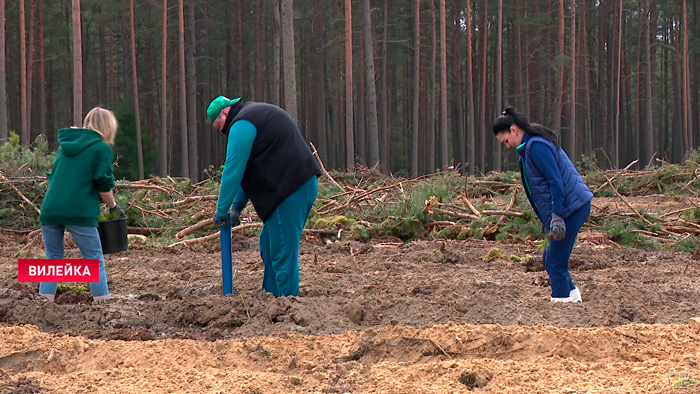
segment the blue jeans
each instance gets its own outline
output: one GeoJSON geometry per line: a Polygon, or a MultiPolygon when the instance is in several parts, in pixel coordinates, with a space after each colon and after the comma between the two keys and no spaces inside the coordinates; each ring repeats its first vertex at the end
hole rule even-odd
{"type": "Polygon", "coordinates": [[[264,224],[260,236],[260,253],[264,263],[263,289],[277,297],[286,296],[298,296],[299,286],[299,247],[303,230],[318,193],[318,178],[314,175],[281,203],[275,210],[271,216],[264,224]]]}
{"type": "MultiPolygon", "coordinates": [[[[43,225],[41,227],[45,249],[45,254],[47,259],[63,259],[64,249],[64,229],[70,232],[84,259],[99,259],[99,282],[91,282],[90,287],[93,297],[99,297],[109,295],[104,258],[102,251],[101,244],[97,227],[76,226],[68,225],[43,225]]],[[[40,282],[39,295],[55,295],[57,287],[57,282],[40,282]]]]}
{"type": "MultiPolygon", "coordinates": [[[[570,296],[570,291],[576,288],[571,278],[568,265],[571,254],[579,232],[589,216],[591,208],[590,200],[589,202],[577,210],[572,215],[565,219],[566,231],[564,239],[557,241],[549,241],[549,247],[544,250],[543,257],[543,261],[545,268],[549,275],[551,286],[551,296],[557,298],[564,298],[570,296]]],[[[550,232],[548,223],[546,228],[548,234],[550,232]]]]}

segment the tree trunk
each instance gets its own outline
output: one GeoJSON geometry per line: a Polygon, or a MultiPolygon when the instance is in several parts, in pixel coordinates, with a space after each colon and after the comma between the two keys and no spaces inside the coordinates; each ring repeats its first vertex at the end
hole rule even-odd
{"type": "Polygon", "coordinates": [[[194,0],[189,0],[188,5],[188,20],[190,40],[186,55],[187,67],[187,81],[186,85],[187,97],[187,122],[189,158],[189,172],[190,178],[194,183],[199,182],[200,171],[199,160],[197,119],[196,106],[196,87],[197,83],[196,68],[196,34],[195,5],[194,0]]]}
{"type": "Polygon", "coordinates": [[[435,172],[437,163],[436,158],[436,135],[437,99],[436,95],[437,91],[437,73],[436,68],[437,48],[438,44],[437,37],[437,25],[435,13],[435,0],[431,0],[431,23],[430,27],[432,36],[431,39],[431,53],[429,69],[430,77],[430,85],[428,86],[429,106],[429,110],[427,134],[428,141],[427,148],[427,173],[431,173],[435,172]]]}
{"type": "MultiPolygon", "coordinates": [[[[365,165],[367,165],[367,130],[366,111],[367,111],[365,87],[366,71],[365,67],[358,67],[357,92],[357,100],[356,105],[357,117],[356,121],[357,125],[357,136],[356,154],[358,159],[365,165]]],[[[364,34],[358,31],[358,59],[362,60],[365,56],[364,34]]]]}
{"type": "Polygon", "coordinates": [[[382,27],[382,36],[380,60],[380,74],[379,78],[380,86],[378,115],[379,115],[380,152],[380,163],[381,172],[385,174],[389,174],[391,163],[390,164],[389,134],[388,129],[389,122],[387,80],[387,65],[388,61],[387,57],[388,25],[388,0],[383,0],[382,27]]]}
{"type": "Polygon", "coordinates": [[[577,151],[576,117],[577,109],[576,103],[577,101],[577,74],[576,69],[577,65],[576,58],[577,53],[576,48],[576,0],[571,0],[571,33],[570,68],[570,97],[571,102],[570,107],[570,113],[569,131],[567,140],[568,154],[575,164],[578,158],[577,151]]]}
{"type": "Polygon", "coordinates": [[[8,119],[9,121],[6,79],[7,78],[6,65],[6,38],[5,21],[6,17],[5,6],[5,0],[0,0],[0,144],[8,140],[9,136],[8,119]]]}
{"type": "Polygon", "coordinates": [[[272,0],[272,20],[273,42],[272,64],[271,97],[271,103],[278,106],[281,106],[280,90],[281,65],[280,67],[281,42],[280,7],[280,0],[272,0]]]}
{"type": "MultiPolygon", "coordinates": [[[[592,104],[594,113],[599,114],[593,118],[592,129],[598,132],[593,134],[593,149],[602,148],[598,151],[609,155],[610,143],[611,139],[610,122],[611,114],[609,100],[611,88],[609,85],[611,83],[608,70],[609,66],[609,57],[605,47],[610,47],[609,39],[607,19],[611,18],[612,0],[606,0],[600,4],[600,11],[603,15],[607,15],[606,19],[606,23],[601,23],[598,29],[597,50],[597,78],[592,78],[592,83],[597,86],[597,94],[592,104]]],[[[598,158],[603,160],[603,155],[599,153],[598,158]]]]}
{"type": "MultiPolygon", "coordinates": [[[[630,66],[629,56],[621,56],[622,64],[622,72],[624,86],[621,97],[622,106],[621,113],[621,148],[623,148],[621,155],[620,164],[628,163],[635,159],[639,159],[639,155],[632,157],[632,145],[638,146],[640,142],[638,136],[632,134],[632,131],[637,129],[630,130],[632,122],[632,104],[631,99],[632,95],[631,80],[632,72],[630,66]]],[[[627,40],[623,40],[621,54],[628,54],[627,47],[628,45],[627,40]]]]}
{"type": "MultiPolygon", "coordinates": [[[[700,141],[700,78],[696,77],[692,78],[692,81],[689,76],[689,83],[692,82],[692,86],[689,86],[690,99],[689,100],[689,105],[695,103],[695,107],[690,107],[689,112],[689,128],[694,131],[694,141],[700,141]]],[[[700,69],[700,51],[697,51],[697,45],[691,56],[688,60],[689,64],[689,69],[696,70],[700,69]]],[[[697,2],[693,2],[693,10],[692,14],[695,15],[695,20],[700,19],[700,4],[697,2]]],[[[696,44],[700,38],[700,27],[697,22],[694,24],[695,33],[694,35],[696,44]]]]}
{"type": "Polygon", "coordinates": [[[614,168],[620,168],[620,123],[621,101],[621,81],[622,77],[621,73],[622,67],[622,28],[623,18],[622,14],[623,8],[623,0],[619,0],[618,19],[619,17],[616,35],[617,39],[615,52],[617,60],[615,65],[616,69],[615,84],[615,110],[614,141],[615,152],[614,157],[614,168]]]}
{"type": "Polygon", "coordinates": [[[419,139],[419,134],[420,130],[419,126],[420,102],[420,49],[420,0],[415,0],[414,5],[415,12],[414,19],[414,46],[413,94],[412,119],[412,139],[411,162],[412,175],[416,178],[419,174],[418,161],[418,153],[420,148],[419,139]]]}
{"type": "MultiPolygon", "coordinates": [[[[269,18],[267,18],[268,12],[268,0],[263,0],[262,11],[262,35],[261,48],[257,48],[261,53],[261,69],[257,71],[262,74],[260,79],[261,85],[261,92],[262,96],[257,100],[269,102],[270,98],[269,89],[270,91],[269,80],[269,75],[268,58],[264,55],[268,53],[268,46],[269,44],[267,39],[269,27],[268,29],[269,18]]],[[[208,49],[212,46],[211,42],[208,43],[208,49]]],[[[211,64],[211,59],[207,61],[211,64]]]]}
{"type": "Polygon", "coordinates": [[[451,97],[452,101],[452,112],[451,116],[452,122],[452,138],[453,154],[455,166],[460,165],[460,172],[464,171],[466,163],[464,152],[465,148],[464,143],[463,120],[463,108],[461,54],[461,22],[460,17],[461,11],[460,4],[460,0],[454,0],[453,19],[452,52],[452,63],[451,67],[452,79],[452,93],[451,97]]]}
{"type": "MultiPolygon", "coordinates": [[[[55,116],[56,109],[59,105],[55,105],[52,99],[53,97],[51,89],[46,89],[46,101],[47,134],[46,134],[49,141],[49,145],[52,149],[56,148],[55,128],[53,127],[53,123],[55,116]]],[[[46,82],[47,82],[47,86],[51,86],[53,81],[56,79],[53,64],[54,66],[54,62],[49,62],[48,66],[46,82]]],[[[67,62],[63,61],[64,66],[67,62]]],[[[69,80],[67,77],[65,80],[69,80]]]]}
{"type": "Polygon", "coordinates": [[[27,57],[27,83],[26,87],[27,91],[26,96],[27,109],[26,114],[26,128],[28,131],[30,144],[36,136],[36,132],[33,133],[32,122],[33,94],[33,88],[34,84],[33,79],[34,74],[35,32],[36,21],[35,20],[36,15],[35,10],[36,0],[30,0],[29,7],[30,7],[29,18],[28,46],[27,57]]]}
{"type": "Polygon", "coordinates": [[[37,32],[38,64],[37,80],[36,84],[38,92],[37,102],[38,106],[37,126],[34,128],[37,130],[37,134],[46,135],[46,108],[45,85],[45,53],[44,36],[43,7],[41,1],[37,1],[37,17],[38,21],[37,32]]]}
{"type": "Polygon", "coordinates": [[[557,132],[561,132],[561,122],[563,101],[563,91],[565,76],[564,62],[563,60],[566,55],[565,52],[565,23],[564,0],[558,0],[558,43],[557,58],[555,62],[556,74],[556,83],[554,103],[554,112],[553,116],[552,129],[557,132]]]}
{"type": "Polygon", "coordinates": [[[316,56],[315,28],[314,24],[316,19],[312,9],[316,1],[309,2],[297,2],[297,9],[301,15],[313,15],[309,19],[312,25],[307,29],[301,23],[297,24],[298,31],[296,33],[295,38],[298,49],[306,48],[306,51],[300,50],[299,56],[296,61],[296,68],[300,71],[297,82],[297,103],[298,112],[297,123],[304,139],[313,142],[317,149],[319,145],[317,137],[317,119],[316,115],[317,111],[317,107],[308,105],[311,96],[317,93],[317,84],[316,75],[309,75],[316,72],[315,66],[316,56]]]}
{"type": "MultiPolygon", "coordinates": [[[[503,97],[503,65],[502,67],[503,59],[503,0],[498,0],[498,18],[497,37],[496,72],[495,79],[496,77],[495,108],[495,114],[499,114],[502,109],[503,103],[502,95],[503,97]]],[[[494,145],[494,170],[500,172],[502,169],[502,144],[498,143],[494,145]]]]}
{"type": "Polygon", "coordinates": [[[116,92],[114,75],[115,73],[115,63],[114,40],[114,35],[112,32],[112,25],[110,22],[108,30],[110,32],[109,39],[109,49],[108,53],[109,65],[109,77],[107,97],[107,103],[110,108],[114,108],[115,98],[115,90],[116,92]]]}
{"type": "Polygon", "coordinates": [[[652,34],[656,36],[656,25],[652,31],[650,20],[652,18],[651,11],[651,0],[646,0],[645,14],[645,35],[644,39],[645,73],[645,80],[644,84],[645,90],[645,113],[644,117],[645,121],[645,139],[646,143],[645,150],[645,159],[642,164],[650,162],[655,153],[655,139],[653,121],[653,101],[652,78],[651,55],[651,44],[652,34]]]}
{"type": "Polygon", "coordinates": [[[99,45],[99,83],[97,87],[99,89],[98,96],[98,101],[103,104],[106,103],[106,92],[108,87],[107,82],[107,66],[106,61],[107,51],[105,39],[105,28],[104,24],[100,24],[98,31],[99,39],[98,37],[99,45]]]}
{"type": "Polygon", "coordinates": [[[587,8],[584,3],[581,14],[582,50],[582,56],[583,60],[582,65],[583,72],[582,73],[584,78],[583,83],[583,92],[585,112],[586,116],[583,137],[584,145],[582,150],[587,156],[591,156],[592,147],[592,115],[591,96],[589,76],[594,70],[590,70],[589,64],[588,45],[586,21],[587,21],[587,8]]]}
{"type": "Polygon", "coordinates": [[[352,0],[345,0],[345,94],[346,103],[345,114],[345,127],[346,161],[347,167],[350,171],[354,171],[355,163],[354,136],[353,135],[354,130],[353,121],[354,114],[353,105],[353,53],[352,48],[353,44],[352,35],[352,0]]]}
{"type": "Polygon", "coordinates": [[[447,103],[447,71],[446,48],[446,0],[439,0],[440,12],[440,19],[439,23],[440,33],[440,117],[440,140],[441,166],[443,171],[447,170],[449,163],[447,120],[448,116],[447,103]]]}
{"type": "Polygon", "coordinates": [[[245,95],[245,88],[243,81],[248,79],[244,79],[243,45],[243,32],[242,9],[242,0],[234,0],[232,5],[233,31],[234,33],[232,38],[233,60],[233,97],[240,97],[245,95]]]}
{"type": "MultiPolygon", "coordinates": [[[[645,139],[646,135],[644,131],[645,128],[642,123],[643,114],[642,107],[644,101],[642,92],[643,88],[643,73],[642,68],[643,64],[642,57],[645,53],[641,50],[644,44],[644,36],[646,31],[645,27],[645,22],[649,16],[640,10],[638,17],[638,24],[637,45],[636,58],[634,63],[635,67],[635,92],[636,98],[634,101],[634,108],[633,133],[635,133],[637,138],[630,141],[632,153],[631,159],[638,159],[642,163],[647,162],[643,156],[645,148],[648,143],[645,139]]],[[[639,162],[632,168],[639,169],[639,162]]],[[[646,6],[644,9],[648,9],[646,6]]]]}
{"type": "Polygon", "coordinates": [[[294,39],[293,4],[293,0],[282,0],[282,28],[284,87],[284,93],[285,97],[284,104],[284,108],[292,117],[296,122],[298,117],[297,109],[296,70],[294,39]]]}
{"type": "Polygon", "coordinates": [[[263,101],[263,77],[264,75],[262,67],[262,55],[265,53],[262,49],[260,27],[260,0],[254,0],[254,14],[255,20],[254,26],[255,48],[255,56],[254,60],[255,64],[255,94],[253,100],[258,101],[263,101]]]}
{"type": "MultiPolygon", "coordinates": [[[[682,116],[683,112],[682,77],[681,63],[682,61],[681,57],[682,49],[679,34],[676,26],[671,25],[666,27],[669,31],[670,39],[670,44],[674,49],[675,54],[671,56],[672,78],[673,106],[666,105],[665,107],[669,109],[673,109],[671,116],[671,124],[666,137],[672,139],[673,152],[672,159],[675,163],[683,160],[686,147],[686,138],[684,133],[682,116]]],[[[673,24],[673,20],[669,22],[673,24]]]]}
{"type": "MultiPolygon", "coordinates": [[[[222,90],[215,81],[212,80],[212,61],[211,48],[212,44],[210,40],[202,40],[203,51],[204,73],[203,80],[199,87],[198,97],[199,111],[203,112],[207,108],[211,98],[211,93],[213,89],[220,92],[222,90]]],[[[218,133],[212,133],[207,120],[200,115],[197,117],[198,121],[198,128],[201,138],[199,146],[200,162],[200,176],[202,170],[206,169],[213,165],[217,165],[221,162],[215,159],[214,139],[218,133]]],[[[203,28],[201,28],[203,37],[210,37],[211,31],[211,24],[210,13],[211,5],[201,5],[203,21],[202,19],[203,28]]],[[[220,147],[223,144],[215,144],[220,147]]]]}
{"type": "Polygon", "coordinates": [[[131,39],[131,60],[132,70],[133,92],[135,116],[136,138],[138,165],[138,171],[139,179],[144,179],[144,172],[143,153],[141,133],[140,111],[138,86],[137,69],[136,46],[135,37],[134,14],[133,0],[130,0],[129,4],[130,12],[130,25],[131,29],[130,33],[131,39]]]}
{"type": "MultiPolygon", "coordinates": [[[[528,113],[525,103],[526,102],[524,90],[525,90],[524,79],[523,73],[526,71],[526,67],[523,61],[523,39],[522,26],[516,21],[520,21],[522,17],[522,13],[521,0],[516,0],[515,33],[516,68],[516,80],[515,93],[517,97],[515,102],[518,109],[524,113],[528,113]]],[[[526,3],[525,0],[522,1],[526,3]]]]}
{"type": "MultiPolygon", "coordinates": [[[[20,126],[20,140],[23,145],[28,146],[30,143],[30,132],[27,125],[28,110],[27,93],[27,69],[26,46],[26,31],[25,4],[24,0],[20,0],[19,5],[19,17],[20,35],[19,39],[20,47],[20,126]]],[[[80,0],[73,0],[74,9],[75,7],[75,3],[80,0]]]]}
{"type": "Polygon", "coordinates": [[[315,83],[318,90],[312,95],[318,100],[320,100],[320,105],[314,105],[317,113],[316,126],[318,141],[318,145],[319,155],[326,160],[329,158],[328,139],[328,128],[326,124],[327,120],[327,109],[330,105],[327,96],[325,80],[325,54],[324,47],[326,42],[326,38],[321,0],[317,0],[316,8],[316,26],[313,33],[317,36],[317,45],[315,57],[315,83]]]}
{"type": "Polygon", "coordinates": [[[469,168],[469,174],[474,176],[475,172],[476,162],[475,147],[476,143],[475,126],[474,83],[473,70],[473,60],[472,33],[471,0],[466,0],[466,38],[467,44],[466,55],[466,69],[467,109],[467,140],[469,168]]]}
{"type": "Polygon", "coordinates": [[[689,69],[690,65],[689,58],[689,42],[688,23],[687,0],[682,0],[682,39],[683,43],[682,52],[682,60],[683,80],[682,84],[683,122],[683,130],[686,142],[684,155],[689,150],[693,148],[694,144],[692,124],[691,120],[690,101],[691,101],[689,69]]]}
{"type": "Polygon", "coordinates": [[[369,149],[369,156],[368,165],[370,168],[375,166],[380,160],[379,153],[379,131],[377,111],[377,101],[375,77],[374,62],[374,53],[373,46],[371,12],[369,0],[362,0],[362,10],[364,31],[365,63],[366,76],[365,81],[366,82],[368,127],[369,149]]]}
{"type": "MultiPolygon", "coordinates": [[[[348,168],[349,163],[353,163],[347,161],[347,155],[345,142],[347,135],[347,130],[343,127],[345,119],[343,102],[344,86],[340,83],[330,83],[331,105],[331,110],[330,129],[337,131],[331,134],[331,138],[329,142],[331,155],[335,156],[338,169],[348,168]]],[[[338,51],[333,51],[331,58],[331,81],[344,81],[341,69],[341,58],[344,52],[338,51]]],[[[333,25],[333,41],[338,42],[344,39],[344,30],[341,34],[341,26],[338,22],[333,25]]],[[[341,15],[341,5],[344,13],[344,3],[337,1],[333,3],[333,15],[341,15]]]]}
{"type": "MultiPolygon", "coordinates": [[[[158,99],[154,82],[154,71],[157,70],[157,63],[154,57],[155,53],[154,36],[154,30],[149,29],[145,42],[145,59],[146,67],[143,67],[144,73],[142,78],[143,82],[142,89],[145,89],[145,101],[144,103],[146,119],[145,137],[151,147],[157,144],[155,128],[156,122],[155,105],[158,99]]],[[[150,7],[147,12],[150,19],[152,17],[150,7]]],[[[154,172],[148,175],[153,175],[154,172]]]]}
{"type": "Polygon", "coordinates": [[[225,37],[229,38],[229,42],[226,43],[226,62],[224,66],[225,91],[235,97],[236,93],[233,78],[233,74],[235,73],[234,66],[235,60],[233,50],[234,45],[233,43],[233,39],[236,34],[234,28],[235,23],[234,14],[231,7],[226,7],[226,32],[225,37]]]}
{"type": "MultiPolygon", "coordinates": [[[[482,63],[481,94],[480,101],[482,106],[481,111],[482,130],[488,130],[488,119],[489,115],[487,111],[487,74],[488,52],[488,0],[484,0],[484,9],[482,17],[483,23],[482,32],[483,42],[483,46],[481,50],[482,54],[482,63]]],[[[486,166],[488,162],[486,158],[487,149],[486,138],[482,135],[481,142],[481,161],[480,170],[484,173],[486,173],[486,166]]]]}
{"type": "Polygon", "coordinates": [[[167,51],[168,33],[167,29],[168,21],[168,0],[163,0],[162,21],[162,37],[161,60],[161,92],[160,115],[159,154],[159,159],[158,172],[159,176],[164,177],[168,175],[168,140],[169,142],[167,119],[168,121],[167,112],[167,51]]]}
{"type": "Polygon", "coordinates": [[[80,4],[80,0],[72,0],[73,41],[73,124],[79,127],[82,123],[82,114],[83,110],[82,105],[83,100],[82,97],[83,90],[82,85],[83,80],[82,73],[82,49],[81,26],[80,4]]]}
{"type": "Polygon", "coordinates": [[[181,156],[180,160],[181,164],[181,176],[188,178],[190,177],[190,172],[188,142],[187,117],[187,101],[185,55],[185,35],[184,12],[184,0],[178,0],[178,27],[179,31],[178,44],[179,84],[179,108],[180,130],[181,156]]]}

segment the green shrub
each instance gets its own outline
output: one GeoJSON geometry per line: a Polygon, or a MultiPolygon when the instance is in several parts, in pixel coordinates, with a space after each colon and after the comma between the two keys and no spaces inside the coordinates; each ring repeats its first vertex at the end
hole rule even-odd
{"type": "Polygon", "coordinates": [[[21,146],[19,135],[12,131],[8,140],[0,146],[0,170],[7,176],[44,176],[51,168],[55,159],[55,152],[49,152],[48,142],[43,135],[37,136],[33,143],[28,147],[21,146]]]}

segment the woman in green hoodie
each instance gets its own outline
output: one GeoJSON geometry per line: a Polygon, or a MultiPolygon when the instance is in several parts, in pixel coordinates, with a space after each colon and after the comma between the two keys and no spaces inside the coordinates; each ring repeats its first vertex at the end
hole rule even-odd
{"type": "MultiPolygon", "coordinates": [[[[84,259],[99,259],[99,282],[90,282],[91,292],[95,300],[110,298],[103,254],[97,227],[97,219],[100,213],[100,202],[104,203],[110,208],[110,212],[118,212],[120,216],[125,216],[123,211],[115,202],[112,189],[115,184],[112,169],[113,160],[111,146],[115,140],[117,129],[117,120],[112,112],[96,106],[85,117],[82,128],[75,127],[65,128],[58,131],[59,149],[49,177],[49,185],[41,208],[40,221],[47,259],[63,259],[64,230],[69,230],[84,259]]],[[[57,282],[41,282],[39,289],[39,294],[52,302],[55,297],[57,282]]]]}

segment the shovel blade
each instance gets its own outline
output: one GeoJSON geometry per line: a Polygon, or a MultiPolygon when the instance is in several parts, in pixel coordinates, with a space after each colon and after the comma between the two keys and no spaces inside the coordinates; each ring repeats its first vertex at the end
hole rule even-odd
{"type": "Polygon", "coordinates": [[[233,294],[233,282],[232,259],[231,229],[230,222],[225,226],[220,228],[221,245],[221,253],[222,275],[223,295],[233,294]]]}

